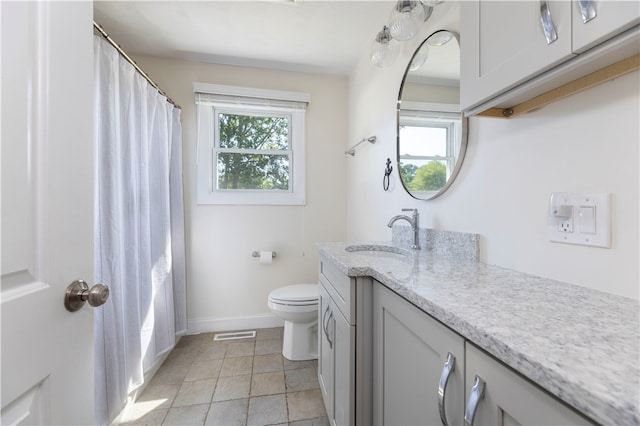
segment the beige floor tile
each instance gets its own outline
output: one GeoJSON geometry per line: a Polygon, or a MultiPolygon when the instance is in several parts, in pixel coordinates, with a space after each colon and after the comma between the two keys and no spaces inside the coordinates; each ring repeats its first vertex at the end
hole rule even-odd
{"type": "Polygon", "coordinates": [[[226,344],[211,344],[203,346],[203,347],[199,355],[195,360],[196,362],[208,360],[218,359],[222,359],[225,357],[227,346],[226,344]]]}
{"type": "Polygon", "coordinates": [[[184,381],[173,402],[173,407],[177,407],[184,406],[201,404],[206,403],[210,403],[216,386],[216,379],[208,379],[210,380],[188,381],[184,381]]]}
{"type": "Polygon", "coordinates": [[[249,403],[249,407],[247,423],[249,425],[272,425],[287,422],[287,410],[285,394],[281,394],[277,395],[273,395],[254,397],[250,398],[249,403]]]}
{"type": "Polygon", "coordinates": [[[215,426],[245,426],[247,421],[248,405],[249,399],[246,398],[227,401],[217,402],[212,403],[204,425],[215,426]]]}
{"type": "Polygon", "coordinates": [[[268,340],[260,340],[256,341],[255,348],[255,354],[258,355],[281,353],[282,351],[282,340],[278,339],[272,339],[268,340]]]}
{"type": "Polygon", "coordinates": [[[201,350],[200,346],[196,347],[184,348],[174,348],[164,361],[163,366],[188,365],[194,362],[198,354],[201,350]]]}
{"type": "Polygon", "coordinates": [[[297,421],[289,423],[289,426],[328,426],[330,425],[329,421],[327,417],[321,417],[319,418],[309,419],[297,421]]]}
{"type": "Polygon", "coordinates": [[[317,378],[317,373],[314,367],[308,368],[290,370],[285,370],[285,380],[287,392],[291,392],[314,389],[319,388],[319,384],[317,378]]]}
{"type": "Polygon", "coordinates": [[[177,349],[182,349],[190,347],[199,346],[203,343],[200,333],[195,335],[186,335],[181,337],[175,347],[177,349]]]}
{"type": "Polygon", "coordinates": [[[181,384],[162,385],[152,385],[150,384],[136,401],[135,405],[143,404],[148,407],[153,405],[153,409],[170,408],[180,388],[181,384]]]}
{"type": "Polygon", "coordinates": [[[257,334],[256,335],[256,340],[281,340],[283,337],[283,330],[282,326],[277,328],[272,328],[260,329],[256,330],[257,334]]]}
{"type": "Polygon", "coordinates": [[[213,401],[215,402],[249,397],[251,381],[251,375],[246,375],[242,376],[220,377],[217,382],[216,388],[213,395],[213,401]]]}
{"type": "Polygon", "coordinates": [[[252,374],[253,356],[245,356],[247,357],[229,358],[224,359],[220,373],[220,377],[225,377],[252,374]]]}
{"type": "Polygon", "coordinates": [[[255,355],[253,363],[253,374],[270,372],[283,371],[283,358],[281,354],[268,354],[266,355],[255,355]]]}
{"type": "Polygon", "coordinates": [[[290,422],[301,420],[310,419],[326,416],[326,412],[324,406],[321,394],[320,389],[316,389],[312,390],[309,390],[287,393],[287,402],[290,422]]]}
{"type": "Polygon", "coordinates": [[[212,333],[202,333],[195,335],[193,335],[194,340],[197,340],[200,344],[205,345],[207,345],[213,343],[213,338],[214,340],[215,333],[211,332],[212,333]]]}
{"type": "Polygon", "coordinates": [[[284,379],[284,372],[280,371],[281,372],[275,372],[255,374],[252,376],[251,393],[250,392],[251,397],[266,395],[272,395],[281,393],[285,393],[286,389],[284,379]]]}
{"type": "Polygon", "coordinates": [[[268,329],[258,329],[256,339],[233,341],[213,342],[214,333],[186,336],[182,338],[136,403],[121,424],[180,424],[185,425],[202,424],[206,421],[206,425],[285,424],[292,422],[289,426],[327,426],[328,422],[318,387],[316,363],[312,361],[290,361],[281,356],[283,327],[268,329]]]}
{"type": "Polygon", "coordinates": [[[292,361],[287,359],[283,357],[284,363],[284,369],[286,370],[290,370],[308,368],[313,368],[314,364],[312,360],[300,361],[292,361]]]}
{"type": "Polygon", "coordinates": [[[174,364],[172,363],[168,364],[165,362],[157,372],[154,376],[149,385],[162,385],[181,384],[188,372],[192,364],[174,364]]]}
{"type": "Polygon", "coordinates": [[[194,405],[182,407],[170,408],[162,424],[163,425],[178,425],[182,426],[187,425],[203,425],[209,408],[209,404],[203,404],[199,405],[194,405]]]}
{"type": "Polygon", "coordinates": [[[252,338],[251,341],[245,341],[229,343],[227,345],[226,358],[236,357],[253,356],[254,354],[255,342],[252,338]]]}
{"type": "Polygon", "coordinates": [[[198,361],[193,363],[184,380],[188,381],[210,379],[216,379],[219,375],[222,366],[223,360],[221,359],[214,359],[216,360],[198,361]]]}
{"type": "Polygon", "coordinates": [[[141,413],[137,416],[127,416],[126,421],[122,421],[117,423],[119,425],[134,426],[152,425],[154,426],[162,424],[169,410],[167,409],[161,409],[141,413]]]}

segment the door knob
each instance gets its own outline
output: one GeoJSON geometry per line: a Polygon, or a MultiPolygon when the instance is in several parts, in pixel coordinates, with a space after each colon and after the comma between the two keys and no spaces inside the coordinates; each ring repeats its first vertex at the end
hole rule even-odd
{"type": "Polygon", "coordinates": [[[106,302],[109,296],[109,288],[103,284],[96,284],[90,290],[87,283],[82,280],[76,280],[69,285],[66,290],[64,302],[65,307],[69,312],[74,312],[82,308],[87,301],[91,306],[96,307],[100,306],[106,302]]]}

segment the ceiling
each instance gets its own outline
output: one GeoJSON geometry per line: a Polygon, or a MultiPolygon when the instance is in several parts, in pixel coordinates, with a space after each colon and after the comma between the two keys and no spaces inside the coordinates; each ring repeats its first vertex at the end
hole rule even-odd
{"type": "Polygon", "coordinates": [[[369,50],[374,37],[386,22],[394,2],[386,0],[360,1],[325,0],[195,1],[94,1],[94,19],[128,54],[166,57],[216,63],[306,72],[348,75],[360,57],[369,50]]]}

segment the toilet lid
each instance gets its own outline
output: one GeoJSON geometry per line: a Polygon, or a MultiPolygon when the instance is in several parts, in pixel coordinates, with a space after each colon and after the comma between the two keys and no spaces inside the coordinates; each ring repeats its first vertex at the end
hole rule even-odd
{"type": "Polygon", "coordinates": [[[299,284],[282,287],[274,290],[269,294],[269,299],[274,301],[289,302],[295,302],[299,303],[304,302],[317,302],[319,293],[317,284],[299,284]]]}

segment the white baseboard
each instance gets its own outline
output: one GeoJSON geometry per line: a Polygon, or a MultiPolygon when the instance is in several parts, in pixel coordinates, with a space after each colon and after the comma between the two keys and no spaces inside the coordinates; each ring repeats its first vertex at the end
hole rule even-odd
{"type": "Polygon", "coordinates": [[[195,334],[211,332],[226,331],[231,331],[279,327],[284,326],[284,321],[272,314],[263,314],[247,317],[219,318],[197,318],[188,320],[188,325],[187,334],[195,334]]]}

